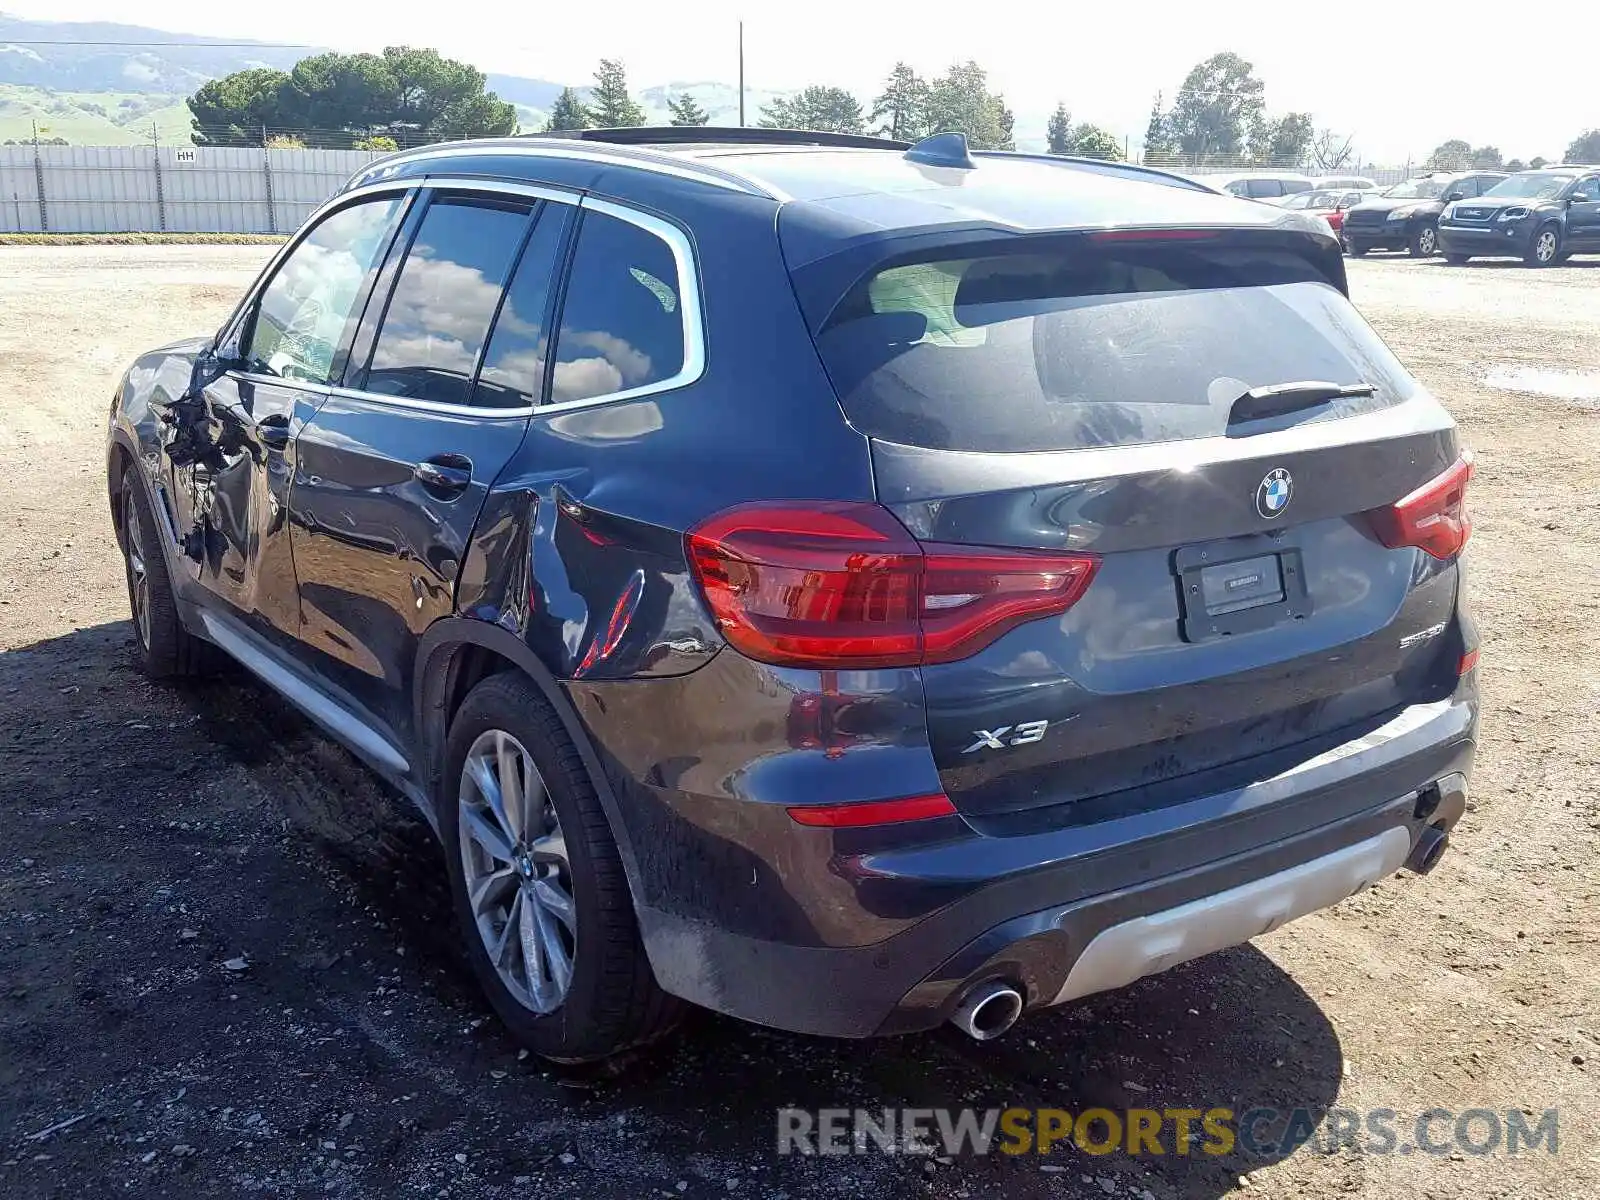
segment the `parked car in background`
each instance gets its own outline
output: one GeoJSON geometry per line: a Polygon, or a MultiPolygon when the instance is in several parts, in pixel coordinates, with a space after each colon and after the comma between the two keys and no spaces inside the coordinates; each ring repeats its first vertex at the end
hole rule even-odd
{"type": "Polygon", "coordinates": [[[1406,180],[1364,200],[1345,214],[1342,232],[1348,253],[1358,257],[1376,249],[1408,251],[1413,257],[1429,257],[1438,252],[1437,223],[1446,202],[1475,198],[1507,177],[1505,173],[1480,171],[1467,173],[1437,173],[1406,180]]]}
{"type": "Polygon", "coordinates": [[[665,1035],[690,1002],[776,1028],[855,1038],[955,1025],[977,1039],[1000,1036],[1023,1014],[1094,994],[1247,939],[1440,857],[1466,805],[1478,714],[1476,629],[1460,598],[1471,464],[1448,409],[1411,375],[1351,304],[1339,244],[1311,221],[1133,165],[970,150],[959,133],[908,143],[832,134],[691,128],[604,130],[422,146],[369,163],[283,246],[217,332],[149,351],[111,397],[106,466],[139,663],[152,678],[191,675],[225,652],[414,800],[443,843],[443,869],[469,965],[513,1036],[541,1055],[594,1060],[665,1035]]]}
{"type": "Polygon", "coordinates": [[[1331,190],[1352,190],[1364,192],[1375,192],[1380,190],[1376,182],[1368,177],[1349,175],[1316,176],[1312,181],[1315,188],[1331,190]]]}
{"type": "Polygon", "coordinates": [[[1319,189],[1314,191],[1299,193],[1276,202],[1278,206],[1288,210],[1309,212],[1323,218],[1335,234],[1339,235],[1347,210],[1360,203],[1365,193],[1353,190],[1341,191],[1319,189]]]}
{"type": "Polygon", "coordinates": [[[1201,181],[1213,188],[1241,198],[1270,201],[1314,189],[1311,177],[1293,172],[1256,171],[1203,176],[1201,181]]]}
{"type": "Polygon", "coordinates": [[[1520,257],[1528,266],[1543,267],[1566,259],[1577,253],[1600,252],[1600,167],[1564,166],[1512,174],[1476,200],[1456,200],[1445,208],[1438,225],[1439,247],[1449,263],[1460,264],[1473,257],[1520,257]]]}

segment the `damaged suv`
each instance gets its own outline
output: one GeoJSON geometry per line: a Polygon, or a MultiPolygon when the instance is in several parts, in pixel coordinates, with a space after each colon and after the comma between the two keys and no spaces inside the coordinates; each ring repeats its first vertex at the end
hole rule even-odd
{"type": "Polygon", "coordinates": [[[1477,637],[1460,601],[1469,463],[1447,411],[1398,362],[1349,304],[1340,247],[1319,222],[1128,164],[969,151],[958,134],[916,144],[784,131],[683,129],[460,143],[398,153],[363,170],[279,252],[219,331],[142,356],[119,385],[110,413],[109,488],[143,667],[155,677],[198,673],[220,652],[242,663],[417,804],[440,836],[465,951],[493,1006],[525,1045],[556,1060],[597,1059],[663,1035],[689,1002],[782,1029],[855,1037],[956,1024],[979,1039],[1001,1035],[1016,1019],[1248,939],[1408,868],[1431,869],[1464,809],[1475,736],[1477,637]]]}

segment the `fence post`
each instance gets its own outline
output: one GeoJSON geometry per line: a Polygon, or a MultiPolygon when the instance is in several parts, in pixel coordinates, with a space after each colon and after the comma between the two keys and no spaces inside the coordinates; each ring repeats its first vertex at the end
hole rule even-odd
{"type": "Polygon", "coordinates": [[[34,164],[36,179],[37,199],[39,214],[40,232],[49,232],[48,211],[47,206],[44,169],[36,133],[35,132],[34,147],[34,164]]]}
{"type": "Polygon", "coordinates": [[[262,134],[263,166],[268,222],[267,232],[274,234],[278,232],[277,226],[272,171],[267,130],[263,125],[262,134]]]}
{"type": "Polygon", "coordinates": [[[159,136],[157,127],[153,122],[152,131],[153,162],[156,199],[158,214],[158,230],[163,233],[167,231],[167,220],[165,206],[163,175],[159,155],[159,136]]]}

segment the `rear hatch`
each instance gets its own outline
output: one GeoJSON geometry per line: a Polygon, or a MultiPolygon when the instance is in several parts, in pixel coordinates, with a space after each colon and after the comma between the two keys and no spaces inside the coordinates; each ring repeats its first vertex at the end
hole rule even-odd
{"type": "Polygon", "coordinates": [[[866,271],[818,327],[817,342],[849,421],[871,438],[879,498],[920,542],[1082,555],[1095,561],[1093,580],[1068,610],[1017,625],[973,655],[922,667],[931,744],[948,795],[968,817],[1054,823],[1100,820],[1275,772],[1377,724],[1403,706],[1450,694],[1461,652],[1455,609],[1463,479],[1453,423],[1352,309],[1317,242],[1281,231],[1117,231],[920,249],[866,271]],[[1393,505],[1416,492],[1439,520],[1422,550],[1416,498],[1398,514],[1393,505]]]}

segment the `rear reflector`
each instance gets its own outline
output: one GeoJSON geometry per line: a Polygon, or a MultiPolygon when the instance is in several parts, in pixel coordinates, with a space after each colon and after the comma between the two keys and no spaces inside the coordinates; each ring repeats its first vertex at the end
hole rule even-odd
{"type": "Polygon", "coordinates": [[[1439,559],[1448,559],[1460,553],[1471,533],[1471,522],[1466,510],[1466,490],[1473,473],[1473,459],[1470,452],[1464,452],[1454,465],[1390,507],[1374,510],[1369,514],[1374,530],[1382,543],[1391,548],[1416,547],[1439,559]]]}
{"type": "Polygon", "coordinates": [[[1477,667],[1480,650],[1475,648],[1465,653],[1461,658],[1458,665],[1458,677],[1464,676],[1477,667]]]}
{"type": "Polygon", "coordinates": [[[716,622],[729,643],[748,657],[771,664],[826,669],[868,669],[948,662],[968,657],[1019,624],[1066,611],[1084,594],[1100,562],[1092,555],[919,543],[885,508],[867,503],[798,502],[745,505],[714,515],[686,536],[689,561],[716,622]]]}
{"type": "Polygon", "coordinates": [[[956,812],[953,803],[942,793],[889,800],[814,806],[790,806],[787,810],[792,819],[801,825],[837,828],[892,824],[952,815],[956,812]]]}

